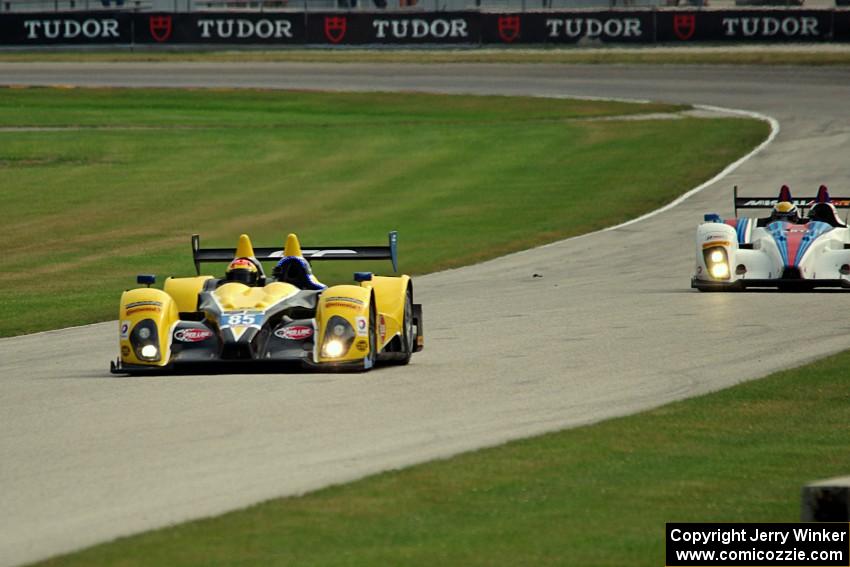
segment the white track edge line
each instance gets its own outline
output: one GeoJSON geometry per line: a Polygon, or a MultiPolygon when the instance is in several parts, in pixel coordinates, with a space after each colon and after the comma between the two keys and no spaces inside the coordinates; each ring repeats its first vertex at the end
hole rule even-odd
{"type": "MultiPolygon", "coordinates": [[[[681,195],[666,205],[635,218],[616,225],[604,228],[591,232],[544,244],[536,247],[514,252],[475,264],[430,273],[419,276],[420,279],[442,273],[447,273],[473,266],[482,265],[509,257],[528,253],[536,250],[560,245],[564,243],[623,228],[665,212],[677,206],[689,198],[726,177],[747,161],[754,157],[766,148],[776,138],[780,131],[780,123],[773,117],[759,112],[708,105],[695,104],[691,106],[696,109],[728,114],[755,119],[767,122],[771,126],[771,131],[767,138],[748,153],[726,167],[710,179],[681,195]]],[[[644,103],[640,100],[618,99],[605,99],[600,97],[596,100],[605,100],[644,103]]],[[[552,98],[581,98],[579,97],[548,97],[552,98]]]]}

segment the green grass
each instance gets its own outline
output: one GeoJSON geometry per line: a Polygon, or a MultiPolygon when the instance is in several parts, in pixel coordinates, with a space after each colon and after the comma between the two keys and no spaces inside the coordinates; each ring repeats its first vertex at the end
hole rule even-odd
{"type": "Polygon", "coordinates": [[[845,379],[850,353],[844,354],[706,396],[671,404],[646,413],[521,441],[377,476],[296,498],[273,500],[241,511],[127,538],[39,564],[53,567],[98,566],[312,566],[437,565],[478,566],[555,565],[607,566],[622,565],[655,567],[664,564],[664,522],[798,522],[801,487],[805,482],[848,473],[847,440],[850,436],[850,383],[845,379]]]}
{"type": "Polygon", "coordinates": [[[784,46],[735,46],[690,47],[612,48],[595,49],[554,47],[450,50],[441,49],[425,50],[301,49],[214,51],[195,52],[182,50],[102,51],[85,52],[71,51],[0,52],[0,62],[160,62],[194,61],[207,62],[249,62],[404,63],[442,64],[449,63],[510,63],[529,64],[542,63],[565,64],[677,64],[700,65],[789,65],[820,66],[850,65],[850,51],[839,45],[831,45],[827,47],[797,49],[784,46]]]}
{"type": "MultiPolygon", "coordinates": [[[[0,199],[4,204],[2,254],[10,268],[0,273],[0,337],[115,318],[119,291],[134,285],[135,274],[192,275],[189,234],[201,233],[203,245],[233,246],[240,232],[250,233],[256,245],[282,244],[288,232],[296,232],[307,246],[384,243],[388,229],[400,230],[401,271],[415,274],[468,264],[617,223],[655,208],[712,175],[766,137],[769,127],[760,121],[733,119],[602,121],[588,119],[682,109],[670,105],[499,97],[469,97],[416,94],[337,94],[275,91],[62,89],[0,89],[0,199]],[[9,127],[55,128],[22,132],[9,127]]],[[[355,268],[387,272],[390,266],[316,262],[317,275],[328,282],[347,281],[355,268]]],[[[224,267],[212,265],[208,271],[220,274],[224,267]]]]}

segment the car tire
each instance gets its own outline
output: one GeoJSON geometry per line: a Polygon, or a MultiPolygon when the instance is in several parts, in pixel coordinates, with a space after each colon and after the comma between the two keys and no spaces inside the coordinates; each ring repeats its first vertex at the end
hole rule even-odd
{"type": "Polygon", "coordinates": [[[408,287],[405,300],[402,328],[401,343],[401,350],[398,356],[392,363],[399,365],[405,365],[409,363],[415,348],[415,344],[416,338],[413,323],[413,303],[411,290],[408,287]]]}
{"type": "Polygon", "coordinates": [[[364,359],[363,371],[373,368],[377,359],[377,351],[378,347],[377,342],[377,318],[374,297],[373,293],[370,299],[369,312],[368,338],[369,342],[369,353],[364,359]]]}

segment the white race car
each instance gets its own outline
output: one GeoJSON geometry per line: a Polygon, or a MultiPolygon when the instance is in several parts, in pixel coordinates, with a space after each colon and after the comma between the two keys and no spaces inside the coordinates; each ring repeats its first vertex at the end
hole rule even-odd
{"type": "Polygon", "coordinates": [[[734,192],[735,219],[723,219],[717,214],[706,214],[703,223],[698,226],[696,238],[696,265],[691,287],[703,291],[717,291],[736,290],[753,287],[769,287],[804,290],[819,287],[833,287],[850,288],[850,229],[837,213],[837,208],[850,208],[850,198],[831,199],[826,187],[822,185],[814,199],[793,199],[787,185],[781,188],[778,198],[738,197],[736,186],[734,192]],[[736,218],[739,208],[758,209],[772,208],[771,216],[760,218],[736,218]]]}

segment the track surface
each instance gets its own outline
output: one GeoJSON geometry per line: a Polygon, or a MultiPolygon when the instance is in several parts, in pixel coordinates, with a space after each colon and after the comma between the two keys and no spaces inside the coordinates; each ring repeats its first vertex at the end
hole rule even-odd
{"type": "Polygon", "coordinates": [[[427,349],[409,367],[383,370],[364,375],[251,375],[116,379],[106,373],[106,361],[115,354],[114,323],[0,340],[0,565],[21,563],[137,531],[229,510],[271,497],[298,493],[376,472],[530,435],[622,415],[724,387],[847,348],[849,296],[832,293],[790,294],[700,294],[689,289],[694,227],[705,210],[730,214],[730,187],[735,182],[751,194],[773,193],[781,182],[808,194],[824,181],[838,194],[850,193],[850,76],[847,69],[505,65],[408,66],[264,64],[0,64],[0,83],[153,86],[221,86],[599,96],[710,104],[760,111],[778,118],[783,129],[774,143],[727,178],[671,210],[639,224],[563,242],[467,268],[417,278],[417,298],[426,308],[427,349]]]}

